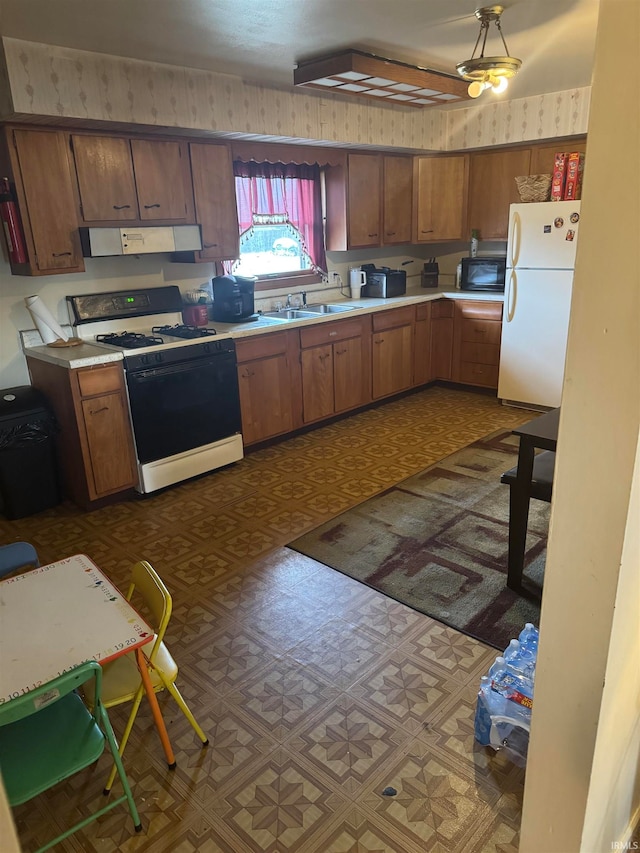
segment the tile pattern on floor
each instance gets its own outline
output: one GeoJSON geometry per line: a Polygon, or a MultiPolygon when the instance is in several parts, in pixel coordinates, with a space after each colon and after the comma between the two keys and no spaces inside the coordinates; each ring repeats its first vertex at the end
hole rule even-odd
{"type": "MultiPolygon", "coordinates": [[[[134,561],[147,558],[164,578],[173,595],[174,609],[166,640],[180,667],[178,686],[211,740],[204,750],[169,696],[159,697],[177,759],[177,769],[168,771],[148,707],[143,703],[124,759],[143,822],[143,834],[134,835],[127,811],[115,810],[59,845],[62,851],[216,853],[426,853],[517,852],[523,771],[478,746],[472,737],[477,681],[495,657],[495,651],[283,546],[294,538],[486,434],[527,421],[531,413],[503,407],[486,395],[438,387],[417,393],[251,453],[236,465],[149,497],[134,497],[86,514],[68,502],[31,518],[0,522],[0,541],[31,540],[45,563],[75,553],[87,553],[123,589],[134,561]]],[[[102,790],[110,765],[105,755],[95,766],[13,812],[25,852],[103,804],[102,790]]],[[[128,707],[110,710],[116,736],[124,728],[128,707]]]]}

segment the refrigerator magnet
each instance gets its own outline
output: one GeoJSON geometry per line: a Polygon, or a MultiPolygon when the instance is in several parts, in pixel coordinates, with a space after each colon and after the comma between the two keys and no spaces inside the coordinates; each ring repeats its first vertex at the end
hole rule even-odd
{"type": "Polygon", "coordinates": [[[562,228],[564,224],[564,219],[561,217],[556,217],[554,220],[554,226],[557,228],[562,228]]]}
{"type": "Polygon", "coordinates": [[[570,222],[574,224],[578,222],[580,218],[580,214],[577,212],[572,212],[570,216],[570,222]]]}
{"type": "Polygon", "coordinates": [[[551,225],[544,225],[543,228],[543,233],[547,234],[550,233],[551,233],[551,225]]]}
{"type": "Polygon", "coordinates": [[[567,229],[565,240],[568,241],[574,241],[575,231],[571,229],[567,229]]]}

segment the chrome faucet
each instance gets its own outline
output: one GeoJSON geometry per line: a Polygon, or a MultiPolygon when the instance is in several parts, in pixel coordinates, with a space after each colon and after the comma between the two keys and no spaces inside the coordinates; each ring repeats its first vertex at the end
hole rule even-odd
{"type": "Polygon", "coordinates": [[[301,296],[302,302],[302,308],[307,307],[307,296],[306,291],[300,291],[299,295],[301,296]]]}
{"type": "Polygon", "coordinates": [[[287,308],[291,308],[292,306],[291,301],[293,294],[287,294],[285,307],[287,308]]]}

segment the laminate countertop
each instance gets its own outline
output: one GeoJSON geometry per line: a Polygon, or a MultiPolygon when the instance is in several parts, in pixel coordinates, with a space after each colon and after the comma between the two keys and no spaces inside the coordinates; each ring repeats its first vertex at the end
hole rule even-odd
{"type": "MultiPolygon", "coordinates": [[[[317,317],[283,322],[276,319],[261,316],[255,321],[234,324],[228,323],[210,322],[206,327],[216,331],[218,337],[237,339],[281,330],[285,330],[377,312],[406,305],[417,304],[443,298],[479,301],[504,302],[503,293],[476,292],[438,289],[428,290],[417,288],[401,296],[388,298],[336,299],[326,301],[332,304],[349,306],[354,309],[343,313],[322,314],[317,317]]],[[[122,352],[110,350],[96,344],[88,343],[70,347],[50,347],[37,342],[41,338],[37,332],[30,330],[21,333],[24,355],[69,369],[76,369],[123,360],[122,352]]],[[[322,295],[318,293],[317,300],[322,300],[322,295]]]]}

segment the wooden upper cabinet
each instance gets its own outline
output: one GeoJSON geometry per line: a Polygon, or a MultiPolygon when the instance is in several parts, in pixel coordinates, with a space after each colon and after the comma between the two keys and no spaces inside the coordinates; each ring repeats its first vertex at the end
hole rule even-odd
{"type": "Polygon", "coordinates": [[[350,154],[348,160],[348,248],[357,248],[376,247],[381,245],[381,175],[382,159],[380,155],[358,154],[350,154]]]}
{"type": "Polygon", "coordinates": [[[61,132],[36,130],[13,130],[13,157],[17,192],[21,210],[31,267],[27,270],[18,270],[23,274],[48,274],[70,271],[83,271],[84,267],[79,239],[76,209],[66,135],[61,132]]]}
{"type": "Polygon", "coordinates": [[[412,236],[413,163],[412,157],[407,157],[384,155],[383,160],[383,226],[382,243],[388,245],[411,242],[412,236]]]}
{"type": "Polygon", "coordinates": [[[195,222],[187,144],[179,141],[148,140],[75,134],[71,137],[79,192],[81,217],[84,224],[130,222],[154,222],[179,224],[195,222]]]}
{"type": "Polygon", "coordinates": [[[239,255],[239,233],[231,150],[227,145],[191,143],[190,147],[191,165],[196,211],[196,220],[201,226],[203,248],[199,254],[201,260],[233,259],[239,255]]]}
{"type": "Polygon", "coordinates": [[[457,240],[466,239],[467,234],[466,221],[466,206],[468,171],[468,156],[464,155],[444,156],[416,157],[414,161],[414,185],[416,193],[415,205],[416,239],[417,243],[445,240],[457,240]]]}
{"type": "Polygon", "coordinates": [[[552,145],[544,145],[536,146],[531,149],[531,155],[530,170],[528,174],[553,174],[555,153],[560,151],[585,153],[586,149],[586,139],[582,139],[577,141],[571,141],[557,142],[552,145]]]}
{"type": "Polygon", "coordinates": [[[515,177],[530,174],[531,149],[527,148],[504,150],[483,153],[474,153],[470,155],[470,164],[468,206],[468,226],[465,233],[470,235],[471,229],[479,229],[481,240],[506,239],[508,232],[509,204],[520,201],[515,177]]]}
{"type": "Polygon", "coordinates": [[[80,197],[82,219],[86,223],[114,220],[121,221],[138,220],[138,207],[134,174],[129,140],[124,138],[71,135],[71,141],[73,150],[80,197]]]}
{"type": "Polygon", "coordinates": [[[185,144],[180,142],[133,139],[131,144],[140,215],[140,220],[193,221],[193,205],[189,176],[189,162],[185,144]]]}

